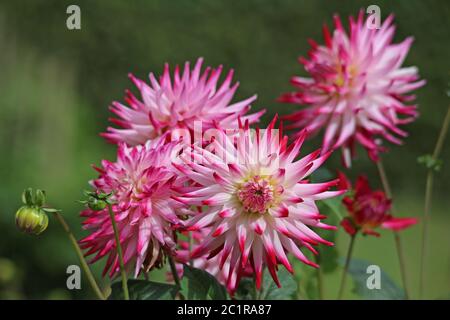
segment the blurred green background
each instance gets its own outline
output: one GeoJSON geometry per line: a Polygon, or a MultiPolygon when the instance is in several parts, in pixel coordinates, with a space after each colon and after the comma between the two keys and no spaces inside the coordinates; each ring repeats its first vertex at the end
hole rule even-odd
{"type": "MultiPolygon", "coordinates": [[[[297,107],[274,102],[279,94],[290,90],[289,77],[304,73],[297,61],[298,56],[305,55],[308,49],[307,39],[312,38],[322,42],[321,27],[324,22],[331,24],[332,14],[339,13],[343,18],[373,3],[380,6],[383,17],[395,12],[397,25],[396,42],[412,34],[416,40],[404,64],[418,66],[422,77],[429,83],[417,92],[421,117],[406,129],[411,133],[404,146],[393,148],[384,158],[394,192],[398,215],[420,217],[423,211],[425,170],[417,164],[416,157],[432,151],[449,101],[445,92],[450,73],[450,3],[446,1],[303,1],[297,0],[259,1],[255,0],[201,1],[74,1],[48,0],[44,1],[0,1],[0,178],[0,298],[93,298],[86,282],[81,291],[68,291],[65,286],[67,265],[79,263],[59,225],[53,219],[47,232],[37,238],[21,234],[14,227],[14,214],[20,203],[20,193],[28,186],[45,189],[52,204],[64,210],[64,214],[77,236],[82,236],[78,214],[81,208],[75,201],[81,198],[88,180],[97,176],[90,166],[105,158],[114,160],[115,148],[97,135],[108,125],[108,106],[112,100],[122,100],[124,89],[133,87],[127,77],[129,71],[144,79],[150,70],[160,74],[165,61],[173,65],[204,56],[206,64],[214,66],[221,64],[236,71],[235,78],[241,82],[236,99],[259,94],[253,109],[268,108],[265,123],[276,113],[285,114],[293,111],[297,107]],[[71,31],[66,28],[66,9],[69,4],[78,4],[81,9],[82,29],[71,31]]],[[[448,298],[450,291],[450,217],[449,213],[450,167],[445,163],[435,182],[427,273],[426,298],[448,298]]],[[[356,244],[355,257],[367,259],[379,265],[399,284],[400,277],[393,237],[389,232],[382,232],[382,238],[360,238],[356,244]]],[[[409,281],[413,297],[417,297],[421,228],[420,224],[402,233],[406,253],[409,281]]],[[[376,187],[380,186],[375,167],[362,151],[349,174],[367,173],[376,187]]],[[[326,276],[326,298],[335,298],[341,269],[326,276]]],[[[339,230],[336,244],[342,256],[345,252],[349,237],[339,230]]],[[[337,154],[326,164],[329,169],[340,167],[340,161],[337,154]]],[[[449,140],[441,157],[447,161],[450,155],[449,140]]],[[[347,298],[356,298],[348,284],[347,298]]],[[[101,262],[93,268],[98,276],[102,267],[101,262]]],[[[308,145],[311,149],[319,144],[317,139],[308,145]]],[[[107,286],[108,280],[103,278],[102,285],[107,286]]]]}

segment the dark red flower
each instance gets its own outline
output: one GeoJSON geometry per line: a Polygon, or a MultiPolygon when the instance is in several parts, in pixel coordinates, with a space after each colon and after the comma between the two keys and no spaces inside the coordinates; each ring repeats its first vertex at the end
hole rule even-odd
{"type": "MultiPolygon", "coordinates": [[[[343,202],[350,215],[342,220],[341,225],[349,235],[354,235],[360,230],[365,234],[379,236],[378,232],[373,230],[378,227],[399,231],[417,223],[417,218],[395,218],[389,213],[391,209],[391,199],[388,199],[383,191],[377,190],[372,190],[369,185],[367,177],[363,176],[359,176],[352,194],[344,197],[343,202]]],[[[350,182],[343,173],[339,173],[341,185],[349,190],[352,189],[350,182]]]]}

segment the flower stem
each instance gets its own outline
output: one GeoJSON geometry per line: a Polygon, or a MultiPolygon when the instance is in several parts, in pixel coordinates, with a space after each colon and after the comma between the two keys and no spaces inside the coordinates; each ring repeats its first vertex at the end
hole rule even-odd
{"type": "MultiPolygon", "coordinates": [[[[406,270],[405,260],[400,237],[398,232],[394,231],[394,237],[396,245],[397,252],[399,260],[401,275],[403,285],[405,293],[405,299],[409,300],[409,292],[407,283],[406,270]]],[[[392,194],[390,185],[381,159],[376,162],[381,182],[382,182],[383,188],[388,198],[392,200],[392,194]]]]}
{"type": "Polygon", "coordinates": [[[191,234],[189,236],[189,264],[192,268],[193,266],[193,260],[191,256],[192,256],[192,253],[194,245],[193,232],[191,232],[191,234]]]}
{"type": "Polygon", "coordinates": [[[178,296],[180,300],[185,300],[185,298],[183,294],[181,292],[181,282],[178,273],[176,269],[176,266],[172,256],[170,252],[166,251],[168,259],[169,263],[169,264],[174,281],[178,289],[178,296]]]}
{"type": "Polygon", "coordinates": [[[101,301],[106,299],[104,295],[98,285],[88,265],[80,248],[76,239],[72,233],[68,225],[61,214],[58,212],[54,212],[53,214],[60,224],[68,236],[73,246],[80,261],[83,270],[87,276],[89,282],[91,287],[96,295],[101,301]]]}
{"type": "MultiPolygon", "coordinates": [[[[427,174],[426,182],[425,199],[423,220],[422,229],[422,235],[421,258],[420,270],[419,295],[421,299],[424,293],[425,281],[425,263],[427,255],[428,229],[428,223],[430,219],[432,199],[433,183],[434,172],[433,168],[429,168],[427,174]]],[[[432,158],[433,160],[437,161],[441,152],[446,135],[449,127],[450,119],[450,106],[449,106],[433,153],[432,158]]]]}
{"type": "Polygon", "coordinates": [[[345,262],[345,264],[342,276],[341,281],[340,287],[338,295],[338,300],[341,300],[344,292],[347,275],[349,264],[352,256],[356,234],[355,234],[351,236],[351,237],[349,245],[345,262]]]}
{"type": "Polygon", "coordinates": [[[169,253],[168,255],[168,259],[171,271],[171,272],[173,276],[174,281],[178,288],[181,288],[181,284],[178,273],[176,269],[175,263],[171,255],[169,253]]]}
{"type": "Polygon", "coordinates": [[[385,171],[384,166],[381,160],[381,159],[376,162],[381,182],[382,182],[383,188],[388,198],[392,199],[392,194],[389,182],[385,171]]]}
{"type": "MultiPolygon", "coordinates": [[[[324,298],[323,278],[323,273],[321,268],[320,267],[316,269],[316,273],[318,290],[318,296],[320,300],[323,300],[324,298]]],[[[316,263],[319,265],[321,264],[321,256],[319,251],[318,255],[315,256],[316,263]]]]}
{"type": "Polygon", "coordinates": [[[122,283],[122,287],[125,300],[129,300],[129,294],[127,282],[127,277],[125,268],[124,263],[122,250],[120,240],[119,233],[117,227],[117,225],[115,219],[115,215],[113,211],[112,206],[111,204],[108,204],[108,209],[113,229],[115,237],[116,246],[118,255],[121,274],[122,283]]]}

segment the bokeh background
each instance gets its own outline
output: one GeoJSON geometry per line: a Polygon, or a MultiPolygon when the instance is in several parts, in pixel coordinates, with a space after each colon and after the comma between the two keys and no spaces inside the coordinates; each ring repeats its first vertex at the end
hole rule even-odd
{"type": "MultiPolygon", "coordinates": [[[[90,165],[99,163],[102,158],[114,160],[115,146],[106,143],[98,134],[108,126],[108,106],[112,100],[122,100],[125,88],[134,88],[126,76],[130,71],[144,79],[150,70],[160,74],[165,61],[173,65],[202,56],[209,65],[236,69],[235,78],[241,82],[236,99],[258,94],[254,109],[267,108],[266,123],[275,113],[284,114],[294,111],[296,106],[279,104],[275,100],[280,93],[292,90],[288,81],[292,75],[305,73],[297,62],[297,56],[305,55],[308,49],[307,38],[321,40],[321,23],[331,24],[333,12],[345,17],[371,4],[379,4],[383,17],[395,12],[397,25],[396,42],[412,34],[416,40],[404,64],[418,66],[422,77],[429,83],[417,92],[421,117],[407,128],[410,134],[404,146],[393,148],[384,158],[395,196],[395,204],[399,215],[421,217],[423,210],[425,171],[417,162],[417,156],[432,152],[449,100],[445,93],[450,74],[450,1],[331,1],[301,0],[153,1],[72,1],[49,0],[45,1],[0,1],[0,299],[31,298],[48,299],[93,298],[86,282],[80,291],[67,291],[66,286],[66,266],[79,263],[59,225],[53,219],[47,232],[37,238],[18,233],[14,224],[14,214],[20,203],[20,193],[28,186],[45,189],[53,206],[63,209],[65,217],[78,237],[82,236],[78,214],[81,208],[75,201],[81,198],[88,180],[96,176],[90,165]],[[66,9],[69,4],[78,4],[81,9],[82,29],[71,31],[66,28],[66,9]]],[[[450,185],[450,139],[445,145],[442,157],[445,165],[435,180],[425,298],[448,298],[450,293],[450,234],[449,195],[450,185]]],[[[377,264],[400,285],[399,267],[392,234],[383,231],[381,238],[361,238],[356,245],[355,257],[367,259],[377,264]]],[[[406,254],[409,281],[413,297],[417,297],[421,228],[420,224],[402,233],[406,254]]],[[[361,151],[349,175],[366,173],[376,188],[380,186],[375,167],[361,151]]],[[[326,276],[325,298],[335,298],[341,269],[326,276]]],[[[339,230],[337,236],[337,249],[343,256],[348,243],[348,236],[339,230]]],[[[329,169],[339,168],[341,162],[337,154],[326,164],[329,169]]],[[[102,267],[100,262],[93,268],[98,276],[102,267]]],[[[348,285],[347,298],[356,298],[348,285]]],[[[108,286],[110,280],[102,279],[102,286],[108,286]]],[[[319,141],[313,140],[309,148],[317,146],[319,141]]]]}

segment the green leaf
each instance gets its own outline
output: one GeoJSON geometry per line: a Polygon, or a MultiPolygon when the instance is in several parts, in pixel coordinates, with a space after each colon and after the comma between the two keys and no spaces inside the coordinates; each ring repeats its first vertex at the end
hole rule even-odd
{"type": "Polygon", "coordinates": [[[29,188],[25,189],[22,195],[22,199],[23,203],[29,206],[33,206],[35,204],[34,193],[33,195],[33,190],[32,188],[29,188]]]}
{"type": "Polygon", "coordinates": [[[255,283],[253,278],[242,278],[240,282],[235,294],[235,298],[238,300],[251,300],[255,298],[255,283]]]}
{"type": "Polygon", "coordinates": [[[290,300],[294,298],[297,292],[297,287],[298,285],[292,274],[283,268],[281,268],[277,274],[281,285],[281,289],[277,287],[270,274],[267,270],[264,272],[263,281],[263,286],[261,295],[261,299],[266,300],[290,300]]]}
{"type": "MultiPolygon", "coordinates": [[[[177,291],[177,286],[169,284],[155,282],[151,281],[141,280],[128,280],[128,287],[131,300],[172,300],[175,298],[177,291]]],[[[110,300],[123,300],[124,298],[122,288],[122,283],[119,281],[113,284],[111,288],[112,290],[111,294],[109,297],[110,300]]]]}
{"type": "MultiPolygon", "coordinates": [[[[296,297],[298,287],[297,280],[286,270],[283,268],[277,273],[282,288],[277,287],[270,274],[267,270],[264,272],[263,277],[262,292],[259,293],[260,297],[259,298],[263,300],[290,300],[296,297]]],[[[254,279],[250,278],[245,278],[240,281],[239,287],[236,292],[235,297],[239,300],[253,300],[257,294],[255,287],[254,279]]]]}
{"type": "Polygon", "coordinates": [[[312,182],[316,183],[317,182],[321,182],[325,181],[332,180],[334,177],[331,171],[324,167],[320,167],[311,174],[311,178],[312,182]]]}
{"type": "Polygon", "coordinates": [[[440,171],[440,170],[442,166],[442,160],[440,159],[434,159],[434,157],[428,153],[417,158],[418,163],[424,165],[427,169],[436,171],[436,172],[440,171]]]}
{"type": "Polygon", "coordinates": [[[325,199],[319,202],[318,203],[319,208],[321,213],[326,213],[326,215],[331,216],[330,213],[334,214],[338,219],[338,222],[340,222],[345,214],[345,209],[342,203],[343,194],[342,196],[332,197],[334,198],[325,199]],[[323,211],[327,210],[327,212],[323,211]]]}
{"type": "Polygon", "coordinates": [[[50,208],[45,207],[41,209],[47,213],[52,213],[61,212],[61,210],[60,209],[50,208]]]}
{"type": "MultiPolygon", "coordinates": [[[[325,214],[327,217],[324,222],[330,225],[338,226],[345,209],[342,204],[341,197],[337,199],[328,199],[328,202],[323,201],[318,203],[319,209],[321,214],[325,214]]],[[[321,246],[316,249],[319,251],[318,262],[323,273],[331,273],[335,271],[338,267],[338,262],[339,254],[336,246],[321,246]]],[[[322,238],[332,242],[336,242],[336,238],[337,232],[334,230],[317,229],[315,230],[322,238]]]]}
{"type": "Polygon", "coordinates": [[[45,191],[38,189],[36,191],[35,198],[36,204],[38,207],[42,207],[45,204],[46,200],[46,196],[45,191]]]}
{"type": "MultiPolygon", "coordinates": [[[[319,264],[321,269],[323,273],[328,274],[333,272],[337,270],[339,263],[338,265],[339,254],[337,249],[336,246],[328,247],[330,246],[321,246],[318,250],[320,255],[319,260],[319,264]]],[[[326,239],[334,242],[334,241],[328,238],[326,239]]]]}
{"type": "Polygon", "coordinates": [[[365,260],[357,259],[352,259],[350,262],[348,271],[349,275],[353,278],[355,287],[354,288],[354,292],[365,299],[372,300],[397,300],[404,299],[405,297],[404,291],[396,285],[392,279],[384,272],[380,268],[380,289],[369,289],[367,285],[368,278],[376,274],[372,272],[368,272],[368,267],[374,264],[365,260]]]}
{"type": "Polygon", "coordinates": [[[216,300],[227,300],[227,292],[224,286],[219,283],[216,278],[206,271],[194,268],[187,265],[184,265],[183,279],[181,284],[182,288],[182,291],[188,299],[193,300],[198,299],[203,300],[207,299],[216,300]]]}

